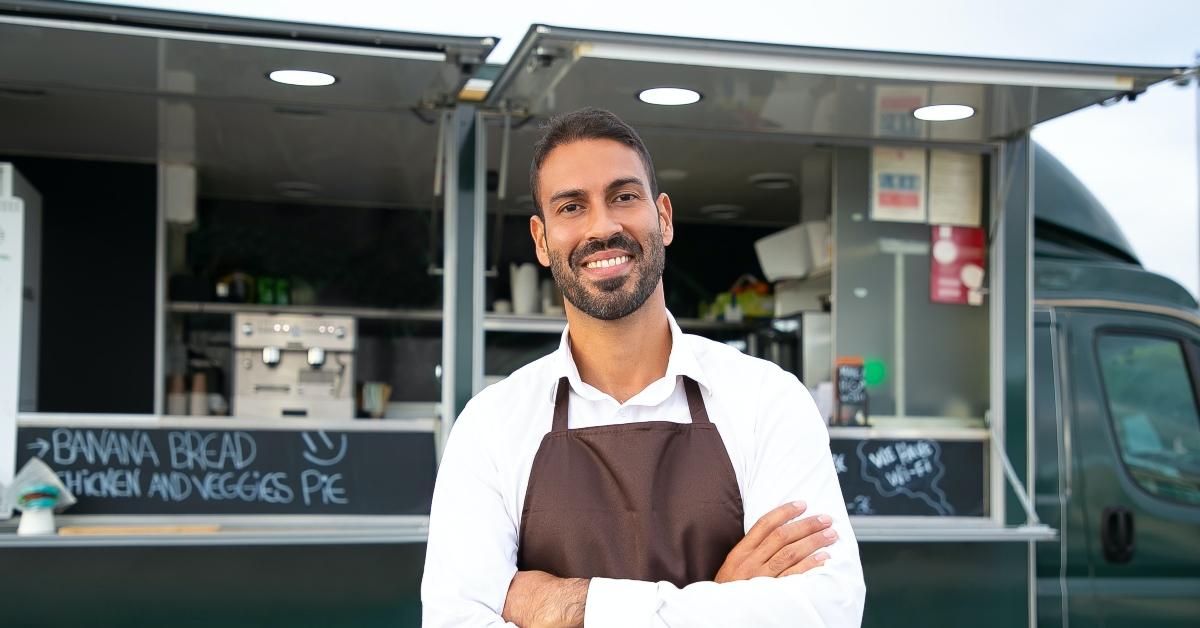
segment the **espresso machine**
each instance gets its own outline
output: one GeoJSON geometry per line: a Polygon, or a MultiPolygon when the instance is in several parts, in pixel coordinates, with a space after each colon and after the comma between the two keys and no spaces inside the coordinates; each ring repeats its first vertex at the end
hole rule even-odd
{"type": "Polygon", "coordinates": [[[236,313],[233,318],[232,412],[235,416],[269,418],[298,417],[353,419],[355,411],[354,363],[355,339],[355,319],[348,317],[255,313],[236,313]]]}

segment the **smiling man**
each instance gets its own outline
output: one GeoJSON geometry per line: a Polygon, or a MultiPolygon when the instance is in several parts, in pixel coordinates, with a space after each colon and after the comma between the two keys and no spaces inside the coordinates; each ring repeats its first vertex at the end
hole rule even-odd
{"type": "Polygon", "coordinates": [[[529,222],[538,260],[550,269],[565,297],[568,326],[557,351],[530,364],[472,398],[456,422],[443,457],[433,499],[422,599],[425,626],[858,626],[865,592],[857,549],[831,459],[826,429],[809,394],[792,374],[722,344],[682,333],[665,306],[662,282],[666,248],[674,238],[671,198],[658,191],[651,157],[635,131],[609,112],[588,108],[552,119],[535,147],[530,182],[538,212],[529,222]]]}

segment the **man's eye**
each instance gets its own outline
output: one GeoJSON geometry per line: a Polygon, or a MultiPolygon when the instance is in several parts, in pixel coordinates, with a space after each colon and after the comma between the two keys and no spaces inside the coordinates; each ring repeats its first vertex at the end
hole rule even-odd
{"type": "Polygon", "coordinates": [[[581,209],[580,205],[574,203],[570,203],[560,207],[559,212],[562,213],[572,213],[580,209],[581,209]]]}
{"type": "Polygon", "coordinates": [[[637,199],[637,195],[633,193],[622,193],[617,196],[615,200],[618,202],[629,202],[633,201],[637,199]]]}

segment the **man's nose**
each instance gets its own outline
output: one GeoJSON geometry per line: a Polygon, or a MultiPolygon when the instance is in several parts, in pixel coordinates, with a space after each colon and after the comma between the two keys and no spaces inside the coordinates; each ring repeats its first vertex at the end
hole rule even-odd
{"type": "Polygon", "coordinates": [[[593,206],[593,210],[589,214],[589,222],[586,237],[588,239],[604,240],[623,230],[623,226],[616,220],[616,214],[604,203],[598,203],[593,206]]]}

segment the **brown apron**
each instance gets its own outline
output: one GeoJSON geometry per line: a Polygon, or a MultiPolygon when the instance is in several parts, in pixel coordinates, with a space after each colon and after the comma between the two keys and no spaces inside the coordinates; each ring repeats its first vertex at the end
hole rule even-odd
{"type": "Polygon", "coordinates": [[[541,570],[563,578],[600,577],[649,581],[669,581],[680,587],[699,581],[713,580],[729,551],[743,538],[743,504],[733,468],[719,432],[709,420],[698,385],[688,377],[683,378],[692,421],[687,425],[662,420],[567,430],[569,383],[565,376],[559,380],[551,431],[545,435],[533,462],[522,513],[517,560],[519,570],[541,570]]]}

